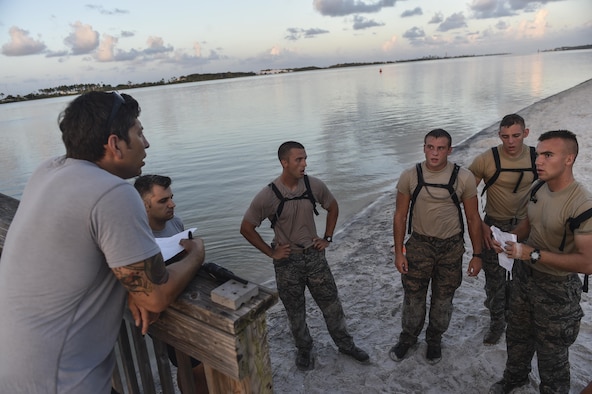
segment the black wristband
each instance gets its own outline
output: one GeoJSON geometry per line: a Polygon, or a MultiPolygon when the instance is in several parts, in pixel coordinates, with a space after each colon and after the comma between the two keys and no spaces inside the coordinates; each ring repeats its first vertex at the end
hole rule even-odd
{"type": "Polygon", "coordinates": [[[472,255],[473,257],[477,257],[482,259],[483,257],[482,253],[473,253],[472,255]]]}

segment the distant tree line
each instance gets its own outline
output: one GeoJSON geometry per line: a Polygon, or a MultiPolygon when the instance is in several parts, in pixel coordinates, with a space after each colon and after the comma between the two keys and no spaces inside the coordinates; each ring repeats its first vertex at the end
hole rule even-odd
{"type": "Polygon", "coordinates": [[[6,103],[31,100],[73,95],[77,95],[91,91],[109,91],[154,86],[211,80],[252,76],[257,75],[252,72],[224,72],[226,73],[198,74],[191,74],[186,76],[174,77],[167,81],[165,79],[155,82],[151,82],[133,83],[129,80],[127,84],[120,84],[113,86],[109,84],[98,83],[63,85],[55,87],[39,89],[37,92],[24,95],[6,95],[0,92],[0,103],[6,103]]]}
{"type": "MultiPolygon", "coordinates": [[[[133,83],[129,80],[127,84],[120,84],[116,86],[102,83],[64,85],[56,87],[39,89],[37,93],[32,93],[22,96],[5,95],[4,93],[0,93],[0,104],[14,102],[55,97],[81,94],[90,91],[108,91],[134,88],[203,81],[254,76],[259,74],[252,72],[226,72],[222,73],[192,74],[185,76],[178,77],[173,77],[167,81],[164,78],[156,82],[151,82],[133,83]]],[[[348,67],[389,64],[397,63],[423,61],[457,58],[504,55],[508,53],[501,53],[497,54],[449,56],[429,56],[406,60],[364,63],[345,63],[333,65],[325,68],[313,66],[281,70],[281,72],[292,72],[307,71],[348,67]]],[[[543,52],[588,49],[592,48],[592,45],[587,45],[568,47],[563,47],[541,51],[543,52]]]]}
{"type": "Polygon", "coordinates": [[[577,50],[592,49],[592,44],[588,44],[590,45],[573,46],[569,47],[560,47],[552,49],[547,50],[543,50],[540,52],[547,52],[560,51],[573,50],[577,50]]]}

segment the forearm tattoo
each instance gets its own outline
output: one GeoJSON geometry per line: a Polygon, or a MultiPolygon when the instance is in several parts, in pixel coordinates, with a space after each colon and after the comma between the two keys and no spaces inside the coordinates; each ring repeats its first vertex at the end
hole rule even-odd
{"type": "Polygon", "coordinates": [[[168,281],[169,275],[163,260],[162,256],[159,252],[158,254],[149,258],[144,261],[126,266],[115,268],[114,271],[119,280],[129,292],[136,293],[141,293],[148,294],[152,292],[154,284],[160,285],[168,281]]]}

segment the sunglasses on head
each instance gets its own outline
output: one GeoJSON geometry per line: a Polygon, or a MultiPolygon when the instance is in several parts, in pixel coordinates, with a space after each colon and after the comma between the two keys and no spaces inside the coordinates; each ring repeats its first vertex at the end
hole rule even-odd
{"type": "Polygon", "coordinates": [[[110,134],[111,127],[115,117],[120,109],[121,105],[125,104],[125,100],[118,92],[114,91],[112,92],[113,98],[113,103],[111,112],[107,122],[107,130],[110,134]]]}

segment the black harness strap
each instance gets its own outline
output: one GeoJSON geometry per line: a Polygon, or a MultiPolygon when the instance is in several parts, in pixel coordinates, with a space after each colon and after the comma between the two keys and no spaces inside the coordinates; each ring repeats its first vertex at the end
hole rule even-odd
{"type": "Polygon", "coordinates": [[[538,201],[535,195],[536,195],[537,191],[544,185],[545,181],[542,181],[542,180],[538,182],[532,187],[530,195],[530,201],[534,203],[535,203],[538,201]]]}
{"type": "Polygon", "coordinates": [[[520,172],[519,178],[513,190],[513,193],[516,193],[523,179],[525,172],[531,172],[535,175],[533,181],[538,179],[538,175],[536,171],[535,161],[536,159],[536,151],[534,147],[529,147],[531,160],[531,168],[501,168],[501,163],[498,148],[493,146],[491,149],[493,154],[496,170],[492,177],[487,181],[482,191],[481,195],[483,195],[488,188],[495,183],[499,176],[501,172],[520,172]]]}
{"type": "MultiPolygon", "coordinates": [[[[592,217],[592,207],[574,218],[568,218],[567,222],[570,230],[573,232],[585,221],[592,217]]],[[[584,275],[584,278],[582,290],[587,293],[589,289],[589,275],[584,275]]],[[[561,251],[565,245],[566,237],[566,231],[564,234],[560,248],[561,251]]]]}
{"type": "Polygon", "coordinates": [[[287,198],[283,196],[277,187],[273,182],[268,185],[273,191],[280,202],[275,214],[271,220],[271,227],[274,228],[275,224],[279,218],[283,210],[284,204],[285,202],[289,201],[307,199],[311,201],[315,215],[319,216],[319,212],[316,208],[316,200],[312,192],[309,179],[307,175],[304,175],[304,179],[306,190],[302,195],[295,197],[291,198],[287,198]]]}
{"type": "Polygon", "coordinates": [[[454,188],[454,185],[457,179],[460,167],[456,164],[455,164],[448,184],[438,184],[426,183],[423,176],[423,172],[421,167],[421,163],[417,163],[416,166],[418,180],[418,184],[415,189],[411,197],[411,201],[409,213],[408,233],[411,233],[412,229],[412,219],[414,206],[420,191],[421,191],[422,187],[432,187],[443,188],[448,190],[452,199],[458,210],[459,221],[461,226],[461,236],[464,236],[464,223],[459,199],[454,188]]]}
{"type": "MultiPolygon", "coordinates": [[[[574,218],[567,218],[566,224],[569,229],[572,233],[584,222],[592,217],[592,207],[580,214],[574,218]]],[[[536,204],[537,200],[535,195],[538,190],[542,187],[545,182],[544,181],[540,181],[532,188],[531,192],[530,201],[536,204]]],[[[587,293],[589,289],[589,275],[584,275],[584,280],[582,290],[587,293]]],[[[567,233],[567,229],[564,229],[564,231],[561,243],[558,250],[563,251],[565,246],[567,233]]]]}

